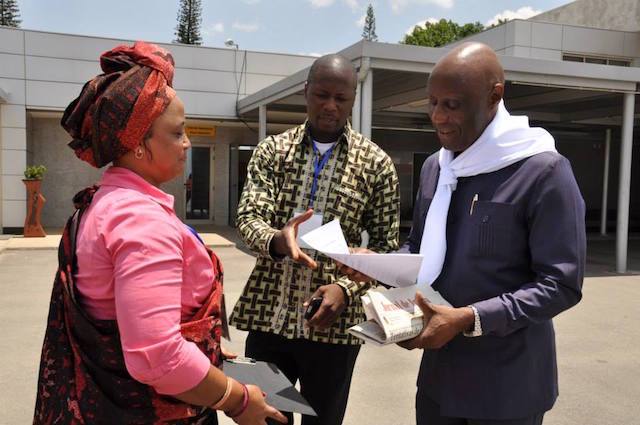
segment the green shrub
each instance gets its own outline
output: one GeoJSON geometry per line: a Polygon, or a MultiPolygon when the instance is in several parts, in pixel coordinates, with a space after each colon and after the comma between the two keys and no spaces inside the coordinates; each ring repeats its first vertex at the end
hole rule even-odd
{"type": "Polygon", "coordinates": [[[46,167],[44,165],[40,165],[38,166],[29,166],[25,169],[24,174],[25,178],[28,180],[37,180],[42,179],[46,171],[46,167]]]}

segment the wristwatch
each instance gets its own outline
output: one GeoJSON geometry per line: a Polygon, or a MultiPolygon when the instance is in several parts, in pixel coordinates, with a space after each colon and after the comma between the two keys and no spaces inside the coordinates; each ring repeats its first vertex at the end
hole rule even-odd
{"type": "Polygon", "coordinates": [[[476,308],[472,305],[468,306],[473,310],[474,314],[474,322],[473,327],[462,333],[466,337],[475,337],[482,336],[482,328],[479,314],[476,308]]]}

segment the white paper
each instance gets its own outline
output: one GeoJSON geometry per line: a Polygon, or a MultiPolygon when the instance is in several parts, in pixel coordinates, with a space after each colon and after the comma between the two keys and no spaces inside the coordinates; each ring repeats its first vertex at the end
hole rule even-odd
{"type": "Polygon", "coordinates": [[[308,233],[301,238],[307,245],[329,257],[381,282],[391,286],[402,287],[412,285],[416,283],[418,273],[422,262],[423,256],[419,254],[350,254],[338,220],[336,219],[308,233]]]}
{"type": "MultiPolygon", "coordinates": [[[[298,225],[298,230],[296,242],[300,248],[304,248],[311,249],[302,239],[302,237],[309,232],[314,230],[322,226],[323,216],[322,214],[316,214],[314,213],[309,219],[303,222],[298,225]]],[[[294,217],[300,216],[304,212],[295,212],[294,217]]]]}
{"type": "Polygon", "coordinates": [[[301,239],[314,249],[315,249],[326,254],[330,252],[336,254],[349,254],[348,246],[342,232],[340,225],[339,220],[336,219],[311,231],[302,236],[301,239]]]}

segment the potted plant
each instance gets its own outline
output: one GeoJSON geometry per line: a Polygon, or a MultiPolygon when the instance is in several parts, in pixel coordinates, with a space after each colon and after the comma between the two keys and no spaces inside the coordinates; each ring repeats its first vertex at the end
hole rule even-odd
{"type": "Polygon", "coordinates": [[[23,181],[28,191],[28,204],[23,233],[25,237],[42,237],[46,236],[40,220],[41,212],[46,200],[40,192],[42,179],[46,171],[46,167],[42,164],[37,166],[28,166],[24,172],[25,179],[23,181]]]}
{"type": "Polygon", "coordinates": [[[37,166],[29,166],[25,169],[24,174],[26,180],[42,180],[43,177],[46,171],[46,167],[44,165],[41,165],[37,166]]]}

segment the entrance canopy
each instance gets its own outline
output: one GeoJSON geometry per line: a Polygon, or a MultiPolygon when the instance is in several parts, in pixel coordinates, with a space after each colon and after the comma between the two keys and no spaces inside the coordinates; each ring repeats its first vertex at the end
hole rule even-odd
{"type": "MultiPolygon", "coordinates": [[[[626,272],[633,129],[638,123],[635,105],[640,79],[640,68],[593,64],[498,55],[506,75],[505,104],[512,114],[529,116],[532,121],[549,129],[555,134],[562,132],[578,134],[598,126],[604,135],[607,128],[620,129],[620,159],[617,214],[617,271],[626,272]]],[[[447,49],[372,42],[363,40],[339,52],[354,63],[358,71],[358,85],[352,115],[352,127],[370,138],[373,130],[412,131],[416,132],[433,131],[427,114],[426,89],[427,77],[440,57],[446,53],[447,49]]],[[[266,136],[266,124],[298,124],[304,120],[306,107],[303,91],[309,68],[300,71],[238,101],[237,106],[238,113],[244,120],[259,121],[260,139],[266,136]]],[[[603,221],[606,226],[606,187],[603,196],[603,221]]],[[[611,143],[609,130],[607,134],[607,146],[611,143]]],[[[608,152],[604,169],[608,170],[608,152]]]]}
{"type": "MultiPolygon", "coordinates": [[[[525,113],[533,120],[545,122],[570,123],[586,122],[613,125],[621,125],[623,93],[636,93],[640,75],[640,68],[611,66],[508,56],[499,56],[508,82],[505,92],[505,100],[510,111],[525,113]]],[[[363,114],[373,114],[371,125],[380,126],[386,123],[394,127],[430,127],[426,111],[425,92],[427,76],[437,61],[447,50],[443,48],[430,48],[398,44],[377,43],[363,40],[339,52],[352,61],[357,68],[360,82],[358,89],[360,105],[356,104],[353,110],[361,114],[352,118],[356,125],[363,114]]],[[[257,120],[260,106],[266,106],[268,123],[299,123],[305,116],[305,105],[303,89],[309,69],[307,68],[238,101],[238,112],[243,118],[257,120]]],[[[364,124],[359,130],[365,134],[369,132],[364,124]]]]}

